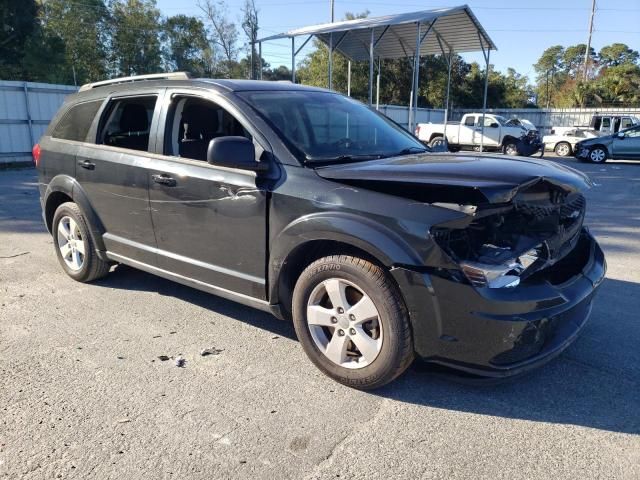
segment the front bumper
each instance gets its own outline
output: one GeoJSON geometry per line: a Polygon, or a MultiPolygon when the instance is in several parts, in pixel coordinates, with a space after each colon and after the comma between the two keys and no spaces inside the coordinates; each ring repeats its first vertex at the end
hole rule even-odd
{"type": "Polygon", "coordinates": [[[589,148],[586,147],[579,144],[577,144],[574,148],[574,157],[578,159],[586,159],[589,155],[589,148]]]}
{"type": "Polygon", "coordinates": [[[591,312],[593,298],[605,275],[606,264],[602,250],[587,230],[583,230],[577,246],[564,260],[524,281],[517,287],[500,289],[478,288],[429,273],[421,273],[397,267],[391,271],[399,284],[410,312],[414,336],[414,347],[417,355],[425,361],[445,365],[471,374],[489,377],[504,377],[519,374],[546,362],[559,354],[571,344],[585,324],[591,312]]]}

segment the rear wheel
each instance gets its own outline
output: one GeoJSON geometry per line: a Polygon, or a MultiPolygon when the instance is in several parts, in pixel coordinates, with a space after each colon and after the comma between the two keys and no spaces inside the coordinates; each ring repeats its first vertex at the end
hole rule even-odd
{"type": "Polygon", "coordinates": [[[443,148],[445,145],[444,137],[442,136],[437,136],[433,138],[430,140],[429,145],[432,149],[439,148],[443,148]]]}
{"type": "Polygon", "coordinates": [[[409,366],[413,358],[412,338],[407,311],[398,289],[383,269],[370,262],[356,257],[342,255],[326,257],[316,261],[304,270],[295,286],[293,298],[293,316],[296,333],[305,352],[318,368],[333,379],[348,386],[363,389],[377,388],[395,379],[409,366]]]}
{"type": "Polygon", "coordinates": [[[590,150],[588,157],[589,161],[593,163],[603,163],[607,160],[608,153],[604,147],[596,146],[590,150]]]}
{"type": "Polygon", "coordinates": [[[561,142],[556,145],[554,150],[556,154],[557,155],[561,157],[566,157],[571,155],[572,153],[572,149],[570,144],[566,142],[561,142]]]}
{"type": "Polygon", "coordinates": [[[67,202],[60,205],[56,210],[52,224],[52,230],[57,257],[64,271],[72,278],[81,282],[89,282],[104,276],[109,272],[110,267],[109,263],[102,260],[97,256],[93,243],[90,237],[88,225],[78,206],[72,202],[67,202]]]}

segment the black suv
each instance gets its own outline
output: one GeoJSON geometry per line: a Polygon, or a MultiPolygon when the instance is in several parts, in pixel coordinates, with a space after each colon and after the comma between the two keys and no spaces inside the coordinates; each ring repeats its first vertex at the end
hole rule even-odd
{"type": "Polygon", "coordinates": [[[500,158],[486,155],[433,154],[401,127],[359,102],[330,91],[282,82],[191,79],[185,73],[127,78],[87,85],[65,102],[35,150],[44,220],[54,239],[56,255],[67,275],[84,283],[106,275],[113,264],[125,264],[292,320],[302,347],[319,369],[338,381],[357,388],[376,388],[399,376],[416,357],[475,375],[499,377],[520,373],[558,354],[572,342],[590,314],[594,294],[605,275],[605,261],[599,245],[583,226],[585,200],[581,192],[591,184],[586,176],[567,167],[541,160],[500,158]]]}

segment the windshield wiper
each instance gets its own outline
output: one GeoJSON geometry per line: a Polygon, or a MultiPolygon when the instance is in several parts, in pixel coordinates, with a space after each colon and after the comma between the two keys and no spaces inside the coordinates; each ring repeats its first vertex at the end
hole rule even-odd
{"type": "Polygon", "coordinates": [[[343,163],[355,161],[360,161],[373,160],[378,159],[385,158],[385,155],[379,154],[359,154],[349,155],[345,154],[331,157],[312,157],[308,156],[306,159],[306,163],[343,163]]]}
{"type": "Polygon", "coordinates": [[[413,147],[408,147],[392,155],[388,155],[392,157],[395,156],[405,155],[413,153],[425,153],[429,151],[427,148],[412,146],[413,147]]]}

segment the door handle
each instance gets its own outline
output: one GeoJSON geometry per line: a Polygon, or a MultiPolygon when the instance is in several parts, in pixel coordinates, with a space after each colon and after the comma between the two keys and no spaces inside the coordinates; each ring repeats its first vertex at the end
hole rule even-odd
{"type": "Polygon", "coordinates": [[[167,186],[175,186],[176,184],[176,180],[166,174],[156,174],[152,175],[152,180],[156,183],[167,186]]]}
{"type": "Polygon", "coordinates": [[[95,168],[95,164],[90,162],[89,160],[85,160],[83,161],[79,161],[78,164],[80,166],[83,168],[90,170],[94,170],[95,168]]]}

